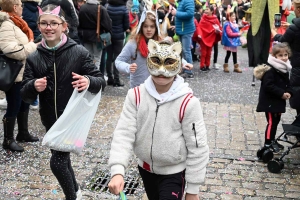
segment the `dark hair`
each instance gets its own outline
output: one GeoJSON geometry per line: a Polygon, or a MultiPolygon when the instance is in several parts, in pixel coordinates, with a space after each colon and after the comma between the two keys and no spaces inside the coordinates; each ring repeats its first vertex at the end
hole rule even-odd
{"type": "Polygon", "coordinates": [[[274,44],[274,46],[272,48],[272,55],[274,56],[280,52],[281,50],[285,50],[288,54],[289,57],[291,57],[292,53],[290,48],[288,44],[289,43],[283,42],[285,43],[280,43],[274,44]]]}
{"type": "Polygon", "coordinates": [[[229,22],[230,21],[229,18],[230,17],[234,14],[236,15],[236,13],[235,12],[231,12],[226,14],[226,18],[229,22]]]}
{"type": "Polygon", "coordinates": [[[208,7],[212,13],[213,11],[214,13],[214,9],[213,5],[209,5],[209,7],[208,7]]]}
{"type": "Polygon", "coordinates": [[[195,7],[195,11],[198,12],[200,10],[198,9],[202,9],[202,6],[197,4],[195,7]]]}

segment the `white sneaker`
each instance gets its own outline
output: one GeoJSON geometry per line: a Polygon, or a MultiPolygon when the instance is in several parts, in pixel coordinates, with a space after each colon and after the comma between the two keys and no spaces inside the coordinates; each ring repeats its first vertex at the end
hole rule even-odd
{"type": "Polygon", "coordinates": [[[219,70],[220,66],[218,63],[215,63],[214,62],[213,67],[215,70],[219,70]]]}
{"type": "Polygon", "coordinates": [[[2,99],[0,101],[0,109],[6,109],[7,107],[7,102],[6,98],[2,99]]]}
{"type": "Polygon", "coordinates": [[[108,79],[108,78],[105,74],[104,77],[105,81],[109,80],[108,79]]]}
{"type": "Polygon", "coordinates": [[[82,200],[82,194],[80,188],[80,186],[78,190],[76,193],[76,198],[77,196],[76,200],[82,200]]]}

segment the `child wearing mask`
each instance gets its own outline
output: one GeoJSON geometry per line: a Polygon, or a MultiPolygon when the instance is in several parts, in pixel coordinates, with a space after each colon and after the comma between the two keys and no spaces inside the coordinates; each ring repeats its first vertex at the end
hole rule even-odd
{"type": "Polygon", "coordinates": [[[151,39],[148,43],[149,54],[147,58],[147,67],[151,75],[147,79],[144,84],[129,90],[123,108],[123,110],[113,135],[109,161],[109,166],[111,169],[111,180],[108,186],[111,193],[118,195],[124,188],[124,176],[133,150],[139,159],[138,164],[138,168],[149,200],[168,199],[182,199],[184,193],[185,185],[187,183],[185,200],[199,200],[199,185],[204,182],[209,155],[206,131],[200,101],[192,95],[193,91],[178,74],[181,70],[181,43],[177,42],[172,44],[167,41],[157,42],[151,39]]]}

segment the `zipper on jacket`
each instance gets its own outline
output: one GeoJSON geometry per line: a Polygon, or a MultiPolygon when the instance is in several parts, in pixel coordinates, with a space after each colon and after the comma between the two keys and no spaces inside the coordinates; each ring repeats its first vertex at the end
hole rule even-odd
{"type": "Polygon", "coordinates": [[[55,56],[55,50],[53,54],[54,56],[54,100],[55,112],[56,120],[58,119],[57,110],[57,82],[56,71],[55,56]]]}
{"type": "Polygon", "coordinates": [[[157,113],[155,115],[155,119],[153,127],[152,135],[152,139],[151,148],[150,156],[152,163],[152,171],[154,174],[153,163],[153,154],[152,156],[153,143],[154,131],[157,117],[158,109],[159,109],[159,105],[157,105],[155,113],[157,113]]]}
{"type": "Polygon", "coordinates": [[[184,30],[184,22],[182,22],[182,33],[184,30]]]}
{"type": "Polygon", "coordinates": [[[192,124],[193,126],[192,130],[194,131],[194,134],[196,142],[196,146],[198,149],[197,137],[196,136],[195,123],[192,124]]]}

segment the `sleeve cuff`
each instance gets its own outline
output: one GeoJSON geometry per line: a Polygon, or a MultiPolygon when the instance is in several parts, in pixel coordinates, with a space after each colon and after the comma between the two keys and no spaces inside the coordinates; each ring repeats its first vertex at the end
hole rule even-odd
{"type": "Polygon", "coordinates": [[[112,166],[111,167],[111,177],[113,177],[115,175],[119,174],[123,176],[124,178],[125,170],[125,169],[123,165],[114,165],[112,166]]]}
{"type": "Polygon", "coordinates": [[[198,194],[199,192],[199,186],[200,188],[199,184],[187,183],[186,193],[193,194],[198,194]]]}

